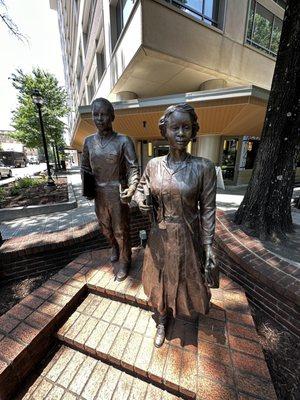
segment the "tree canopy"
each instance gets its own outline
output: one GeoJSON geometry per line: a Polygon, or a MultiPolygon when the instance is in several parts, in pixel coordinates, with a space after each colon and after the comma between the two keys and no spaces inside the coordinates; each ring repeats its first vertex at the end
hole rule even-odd
{"type": "Polygon", "coordinates": [[[54,75],[39,68],[35,68],[31,73],[26,74],[20,68],[13,73],[10,78],[14,87],[18,90],[18,106],[13,112],[12,125],[16,130],[11,136],[19,141],[29,148],[36,148],[42,146],[42,142],[39,118],[36,107],[32,99],[32,93],[34,89],[38,89],[44,100],[44,104],[42,108],[42,113],[46,137],[48,141],[54,140],[59,146],[64,145],[63,134],[65,129],[65,125],[62,119],[68,114],[69,110],[67,103],[67,94],[64,88],[60,86],[57,79],[54,75]]]}

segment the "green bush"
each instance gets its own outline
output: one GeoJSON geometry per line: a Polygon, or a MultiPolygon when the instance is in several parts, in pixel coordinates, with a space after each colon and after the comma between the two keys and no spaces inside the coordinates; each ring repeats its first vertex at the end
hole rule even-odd
{"type": "Polygon", "coordinates": [[[18,195],[21,193],[22,189],[24,189],[32,187],[36,187],[46,182],[46,179],[44,178],[39,179],[28,177],[24,177],[16,180],[13,187],[11,188],[10,193],[13,196],[18,195]]]}
{"type": "Polygon", "coordinates": [[[0,187],[0,202],[2,202],[4,200],[5,196],[5,189],[2,187],[0,187]]]}
{"type": "Polygon", "coordinates": [[[13,186],[10,191],[10,195],[12,196],[16,196],[20,194],[21,190],[19,187],[15,186],[13,186]]]}

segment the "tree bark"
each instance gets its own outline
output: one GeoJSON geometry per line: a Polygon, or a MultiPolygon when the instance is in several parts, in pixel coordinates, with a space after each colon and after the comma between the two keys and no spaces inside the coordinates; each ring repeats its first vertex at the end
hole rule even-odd
{"type": "Polygon", "coordinates": [[[293,231],[293,227],[291,211],[291,199],[293,190],[296,166],[296,160],[300,146],[300,119],[299,115],[300,101],[300,0],[288,0],[285,13],[277,58],[274,73],[260,145],[250,181],[244,198],[235,216],[236,223],[250,229],[254,235],[264,239],[270,239],[274,241],[280,241],[286,237],[286,233],[293,231]]]}

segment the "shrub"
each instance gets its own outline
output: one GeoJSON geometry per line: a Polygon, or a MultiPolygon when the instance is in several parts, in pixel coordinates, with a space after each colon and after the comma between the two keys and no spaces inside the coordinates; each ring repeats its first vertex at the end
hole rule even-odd
{"type": "Polygon", "coordinates": [[[2,202],[4,200],[5,196],[5,189],[2,187],[0,187],[0,202],[2,202]]]}
{"type": "Polygon", "coordinates": [[[32,187],[36,187],[46,182],[46,179],[44,178],[39,179],[28,177],[24,177],[16,180],[13,187],[11,188],[10,193],[13,196],[18,195],[21,193],[22,189],[24,189],[32,187]]]}

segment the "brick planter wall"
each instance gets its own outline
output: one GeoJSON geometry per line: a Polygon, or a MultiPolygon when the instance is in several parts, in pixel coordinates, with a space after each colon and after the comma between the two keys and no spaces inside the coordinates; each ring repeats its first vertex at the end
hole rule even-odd
{"type": "Polygon", "coordinates": [[[294,265],[276,256],[272,253],[268,251],[260,241],[249,236],[230,220],[232,216],[228,213],[218,212],[216,236],[215,241],[215,249],[220,267],[222,272],[243,286],[249,300],[273,318],[285,328],[296,335],[300,337],[300,296],[299,269],[294,265]]]}
{"type": "MultiPolygon", "coordinates": [[[[37,234],[14,238],[8,240],[0,247],[0,285],[17,279],[35,276],[45,271],[57,270],[63,267],[79,255],[87,251],[99,249],[107,248],[108,244],[105,238],[100,232],[97,222],[93,222],[75,229],[67,229],[63,231],[41,234],[37,234]]],[[[137,208],[131,208],[131,236],[132,246],[136,246],[140,244],[139,231],[145,228],[148,232],[150,226],[148,218],[142,215],[137,208]]]]}

